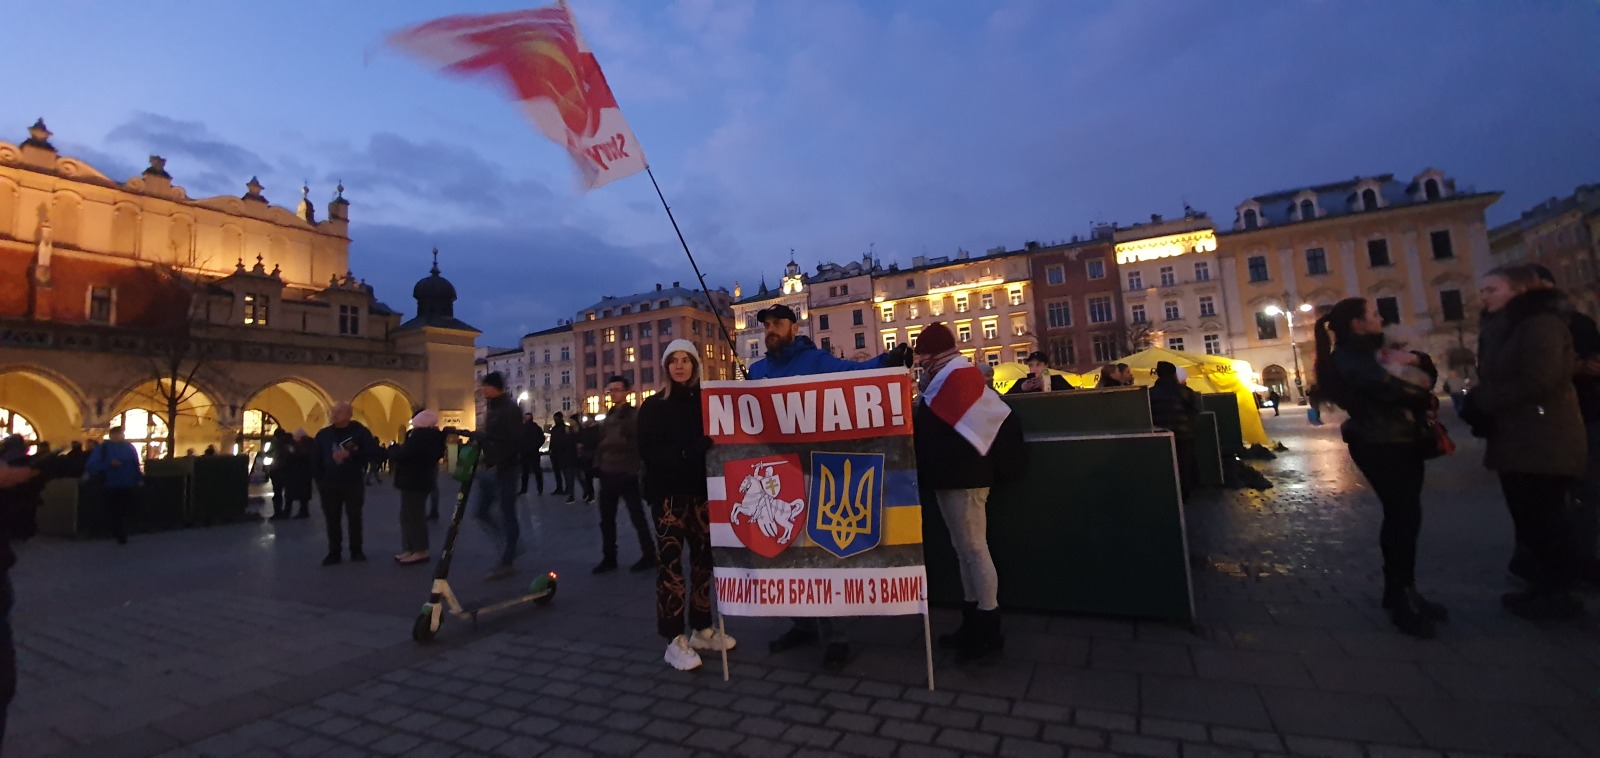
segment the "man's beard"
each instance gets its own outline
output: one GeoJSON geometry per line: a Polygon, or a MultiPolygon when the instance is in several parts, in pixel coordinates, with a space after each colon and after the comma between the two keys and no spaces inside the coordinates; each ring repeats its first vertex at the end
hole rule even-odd
{"type": "Polygon", "coordinates": [[[775,334],[769,334],[765,336],[765,343],[769,352],[779,352],[785,348],[794,341],[795,337],[793,334],[786,337],[781,337],[775,334]]]}

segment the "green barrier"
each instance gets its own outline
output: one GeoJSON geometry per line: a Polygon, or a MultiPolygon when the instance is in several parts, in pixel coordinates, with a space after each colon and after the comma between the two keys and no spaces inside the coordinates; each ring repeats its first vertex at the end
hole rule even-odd
{"type": "Polygon", "coordinates": [[[191,460],[193,467],[190,494],[190,511],[196,521],[202,524],[223,524],[241,520],[245,517],[248,504],[249,472],[247,456],[203,456],[191,460]]]}
{"type": "Polygon", "coordinates": [[[1201,487],[1221,487],[1225,483],[1222,463],[1221,444],[1218,429],[1217,414],[1207,411],[1198,416],[1195,428],[1196,484],[1201,487]]]}
{"type": "Polygon", "coordinates": [[[1201,395],[1202,411],[1215,413],[1219,440],[1224,457],[1241,451],[1245,448],[1237,397],[1230,393],[1207,393],[1201,395]]]}
{"type": "Polygon", "coordinates": [[[1145,432],[1153,428],[1147,387],[1127,387],[1090,390],[1066,391],[1005,396],[1005,400],[1018,414],[1026,434],[1095,433],[1132,431],[1145,432]]]}
{"type": "MultiPolygon", "coordinates": [[[[1029,472],[1020,482],[991,492],[988,508],[988,543],[1000,578],[1000,606],[1010,609],[1114,615],[1180,621],[1192,620],[1193,605],[1185,527],[1171,434],[1147,431],[1138,433],[1076,436],[1029,436],[1029,472]]],[[[944,521],[931,492],[923,491],[924,551],[932,602],[954,603],[963,599],[955,555],[944,521]]]]}
{"type": "Polygon", "coordinates": [[[129,530],[137,532],[171,530],[181,528],[189,521],[186,507],[188,502],[189,478],[182,475],[146,475],[144,485],[140,490],[135,511],[129,517],[129,530]]]}

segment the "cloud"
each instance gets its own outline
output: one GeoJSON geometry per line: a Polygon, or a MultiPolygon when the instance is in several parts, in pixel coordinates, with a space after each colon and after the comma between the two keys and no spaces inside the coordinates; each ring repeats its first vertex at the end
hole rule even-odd
{"type": "Polygon", "coordinates": [[[216,193],[232,193],[243,186],[247,178],[271,173],[272,165],[253,151],[211,135],[204,123],[180,120],[149,112],[136,112],[132,118],[111,130],[105,139],[110,143],[128,144],[169,159],[169,170],[177,183],[199,190],[201,194],[216,193]],[[185,158],[195,162],[186,165],[185,158]]]}

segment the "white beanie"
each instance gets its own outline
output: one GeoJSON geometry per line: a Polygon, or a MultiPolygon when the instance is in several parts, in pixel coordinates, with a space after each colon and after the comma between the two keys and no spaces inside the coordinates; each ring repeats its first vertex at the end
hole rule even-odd
{"type": "Polygon", "coordinates": [[[694,359],[698,369],[702,364],[700,353],[696,345],[687,339],[679,338],[669,343],[660,356],[663,369],[667,366],[668,359],[673,352],[684,352],[694,359]]]}
{"type": "Polygon", "coordinates": [[[430,410],[423,410],[416,414],[411,421],[411,426],[419,428],[437,426],[438,420],[438,415],[436,411],[430,410]]]}

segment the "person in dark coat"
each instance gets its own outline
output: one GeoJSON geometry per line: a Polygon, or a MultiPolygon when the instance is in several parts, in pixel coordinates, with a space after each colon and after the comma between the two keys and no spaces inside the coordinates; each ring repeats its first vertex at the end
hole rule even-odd
{"type": "Polygon", "coordinates": [[[548,431],[550,443],[549,452],[554,483],[553,495],[568,495],[568,502],[572,502],[573,488],[576,483],[576,436],[564,419],[564,414],[557,412],[548,431]]]}
{"type": "Polygon", "coordinates": [[[436,412],[424,409],[413,418],[405,439],[397,448],[393,460],[395,486],[400,492],[400,517],[402,552],[394,557],[402,566],[428,562],[430,542],[425,509],[430,496],[436,495],[439,462],[446,454],[445,434],[437,427],[438,417],[436,412]]]}
{"type": "Polygon", "coordinates": [[[1280,416],[1280,408],[1283,396],[1273,387],[1268,393],[1267,400],[1271,405],[1274,412],[1274,417],[1280,416]]]}
{"type": "Polygon", "coordinates": [[[274,433],[266,453],[271,460],[268,470],[267,477],[273,488],[271,503],[273,507],[272,520],[284,520],[290,516],[290,509],[285,506],[287,491],[283,478],[285,460],[284,456],[293,445],[293,437],[288,430],[279,427],[274,433]]]}
{"type": "MultiPolygon", "coordinates": [[[[1588,446],[1588,463],[1584,474],[1573,487],[1572,494],[1575,501],[1572,530],[1577,541],[1580,577],[1600,588],[1600,500],[1600,327],[1593,318],[1577,310],[1569,300],[1564,300],[1562,312],[1573,340],[1577,364],[1573,381],[1585,427],[1588,446]]],[[[1556,287],[1553,272],[1540,264],[1530,264],[1542,288],[1551,289],[1556,287]]]]}
{"type": "Polygon", "coordinates": [[[519,494],[526,494],[528,490],[528,482],[530,475],[534,478],[537,495],[544,495],[544,479],[541,460],[542,456],[541,450],[546,438],[545,432],[534,420],[533,413],[526,413],[523,420],[521,444],[521,486],[519,494]]]}
{"type": "Polygon", "coordinates": [[[617,375],[607,380],[606,393],[610,407],[600,428],[600,440],[597,446],[595,463],[600,479],[599,507],[603,554],[601,562],[593,569],[593,573],[603,573],[617,569],[617,514],[620,501],[626,508],[639,542],[642,557],[629,568],[633,572],[642,572],[657,566],[654,536],[644,514],[643,502],[639,488],[641,467],[637,430],[636,410],[626,399],[633,389],[625,376],[617,375]]]}
{"type": "Polygon", "coordinates": [[[520,535],[520,522],[516,507],[516,490],[521,442],[521,423],[519,409],[505,389],[503,376],[498,372],[491,372],[483,378],[480,390],[485,400],[485,410],[477,431],[471,436],[481,452],[478,461],[479,471],[474,481],[475,517],[501,549],[499,563],[492,569],[487,578],[493,580],[512,576],[520,535]]]}
{"type": "Polygon", "coordinates": [[[1505,595],[1501,602],[1512,614],[1531,619],[1566,619],[1580,614],[1581,606],[1572,593],[1578,574],[1579,549],[1566,512],[1568,489],[1587,471],[1588,443],[1573,378],[1578,366],[1572,336],[1564,317],[1565,297],[1559,290],[1539,287],[1537,276],[1527,266],[1495,269],[1483,278],[1481,293],[1486,309],[1504,321],[1483,345],[1479,357],[1480,383],[1471,390],[1466,402],[1489,418],[1485,466],[1497,472],[1513,520],[1517,543],[1524,547],[1528,565],[1520,567],[1531,589],[1505,595]]]}
{"type": "MultiPolygon", "coordinates": [[[[1384,343],[1383,321],[1374,304],[1362,298],[1350,298],[1335,305],[1315,326],[1316,354],[1313,385],[1315,402],[1331,402],[1346,410],[1349,416],[1340,429],[1353,461],[1369,482],[1384,509],[1379,541],[1383,556],[1384,592],[1382,605],[1398,629],[1413,637],[1432,638],[1435,622],[1447,620],[1447,609],[1422,597],[1415,588],[1415,566],[1422,514],[1421,501],[1428,447],[1436,442],[1424,421],[1433,401],[1429,388],[1400,379],[1378,360],[1384,343]]],[[[1420,364],[1425,358],[1412,353],[1411,364],[1420,364]]]]}
{"type": "Polygon", "coordinates": [[[669,344],[662,357],[662,367],[667,380],[662,392],[645,400],[637,413],[638,452],[642,462],[643,497],[650,504],[656,524],[658,562],[656,586],[658,634],[669,642],[664,659],[678,670],[690,670],[701,666],[699,651],[732,650],[737,641],[712,627],[711,597],[712,563],[706,480],[706,456],[712,441],[705,435],[700,405],[701,363],[694,343],[680,338],[669,344]],[[686,552],[690,564],[686,579],[682,561],[686,552]]]}
{"type": "MultiPolygon", "coordinates": [[[[586,503],[593,504],[595,499],[595,481],[599,473],[596,467],[596,459],[601,440],[601,429],[598,421],[592,415],[586,415],[581,418],[581,423],[575,434],[576,441],[575,452],[577,475],[583,487],[583,498],[586,503]]],[[[572,488],[569,481],[569,503],[573,502],[575,488],[572,488]]]]}
{"type": "Polygon", "coordinates": [[[309,505],[313,495],[314,481],[312,466],[312,457],[315,447],[314,441],[304,429],[298,429],[293,433],[291,443],[275,454],[275,463],[280,464],[280,479],[285,489],[285,500],[284,511],[287,518],[292,511],[294,519],[306,519],[310,517],[309,505]],[[300,504],[297,511],[294,507],[296,503],[300,504]]]}
{"type": "Polygon", "coordinates": [[[1155,370],[1156,380],[1149,390],[1149,400],[1154,426],[1173,432],[1183,496],[1187,498],[1192,490],[1195,479],[1195,418],[1200,412],[1199,395],[1179,382],[1175,365],[1166,361],[1157,362],[1155,370]]]}
{"type": "Polygon", "coordinates": [[[365,474],[370,462],[377,458],[380,448],[377,441],[364,425],[353,420],[353,409],[349,402],[339,402],[331,410],[331,423],[316,434],[311,457],[312,472],[317,483],[326,523],[329,551],[323,562],[324,567],[342,562],[343,521],[348,516],[349,536],[349,552],[352,561],[366,561],[363,549],[363,512],[365,496],[365,474]]]}
{"type": "Polygon", "coordinates": [[[1004,642],[998,605],[998,577],[987,542],[987,501],[997,473],[989,456],[1004,454],[997,437],[978,441],[984,449],[933,410],[928,390],[935,380],[940,380],[940,392],[973,392],[982,398],[967,413],[1004,415],[1000,430],[1017,423],[1015,415],[993,391],[982,385],[981,372],[959,353],[949,328],[940,322],[923,329],[914,351],[920,368],[919,397],[913,412],[914,441],[919,485],[933,493],[955,549],[964,596],[963,621],[956,631],[939,637],[940,646],[957,648],[961,660],[976,660],[1002,650],[1004,642]]]}
{"type": "Polygon", "coordinates": [[[1050,373],[1049,357],[1042,351],[1034,351],[1027,358],[1026,363],[1030,371],[1028,377],[1014,383],[1005,394],[1013,395],[1055,391],[1067,391],[1073,389],[1064,377],[1050,373]]]}

